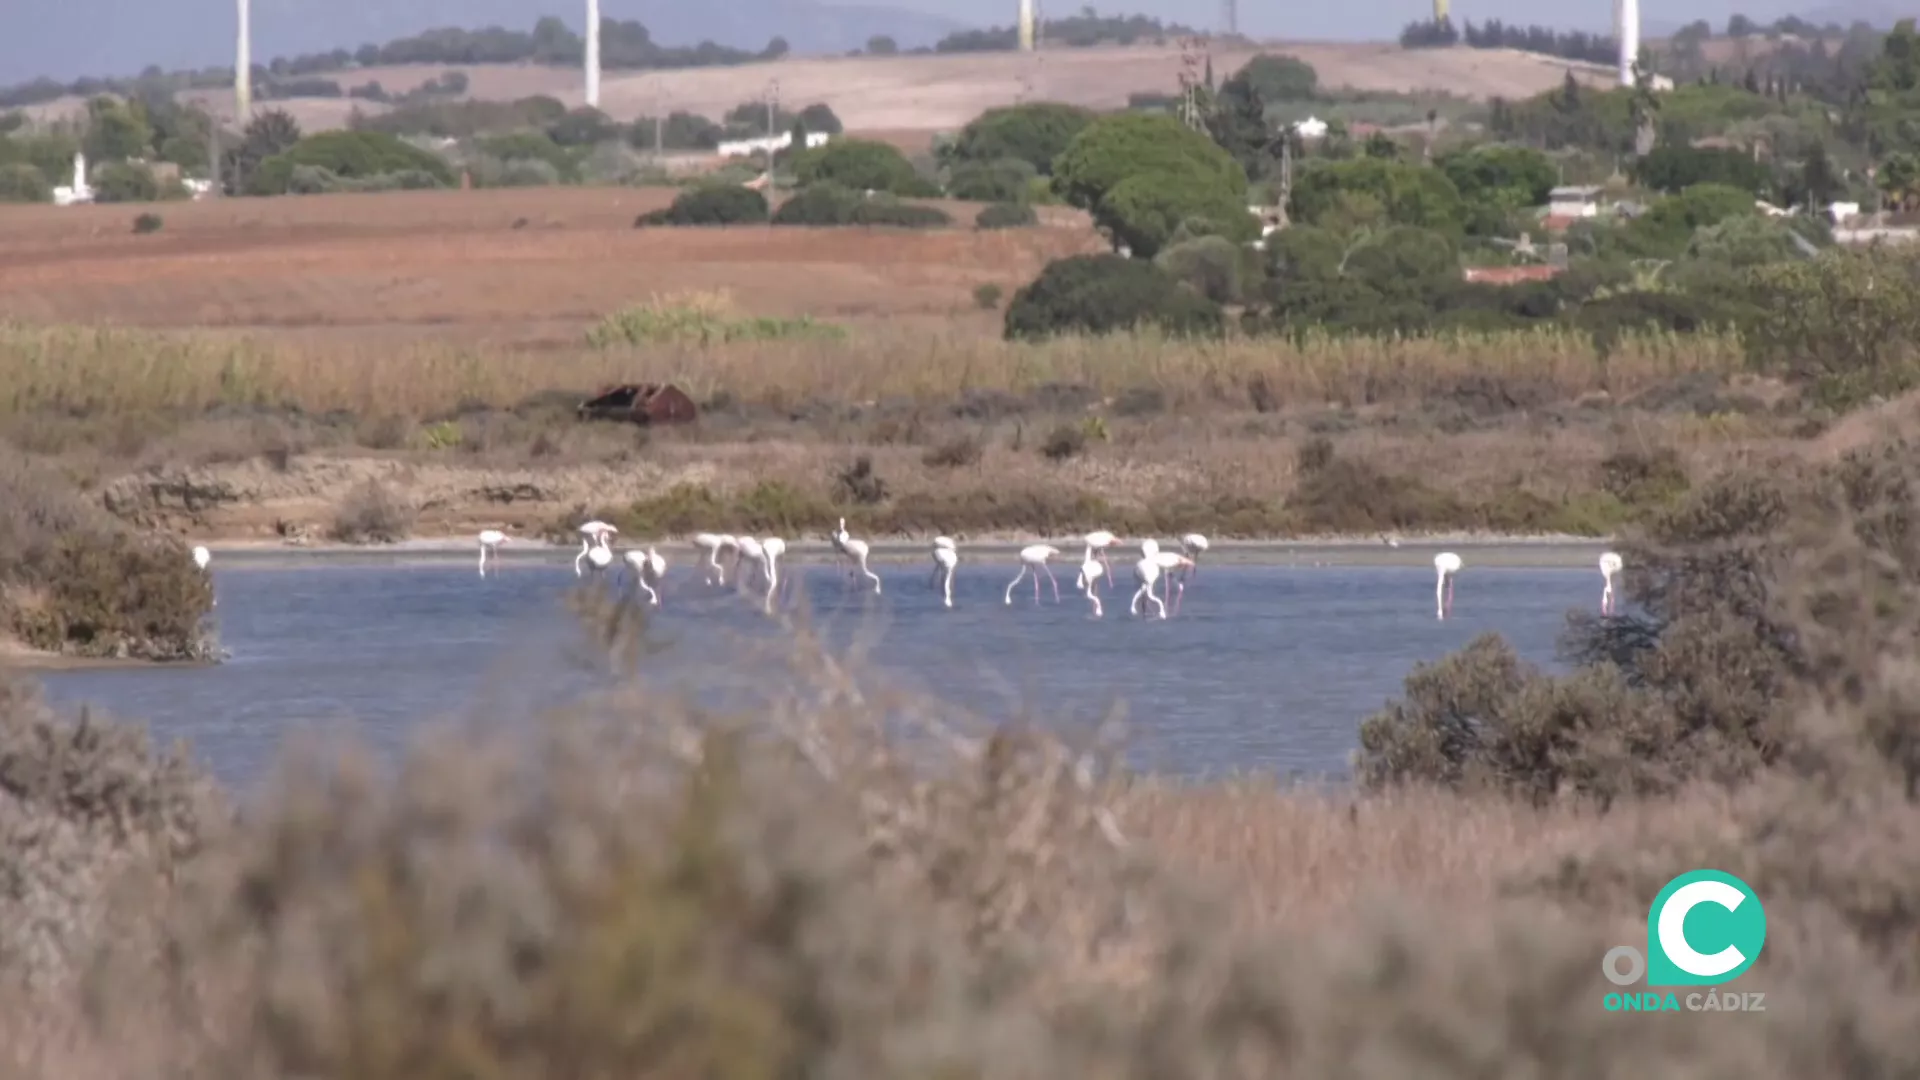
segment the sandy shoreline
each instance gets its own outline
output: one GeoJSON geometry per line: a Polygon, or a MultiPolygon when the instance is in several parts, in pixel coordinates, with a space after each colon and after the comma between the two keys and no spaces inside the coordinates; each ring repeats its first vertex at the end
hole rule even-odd
{"type": "MultiPolygon", "coordinates": [[[[1446,549],[1459,552],[1469,567],[1508,568],[1585,568],[1611,543],[1604,539],[1561,536],[1456,536],[1406,538],[1392,547],[1375,538],[1339,537],[1286,540],[1215,540],[1203,559],[1203,564],[1236,565],[1355,567],[1430,566],[1433,554],[1446,549]]],[[[275,541],[206,542],[217,568],[302,568],[388,566],[428,567],[475,563],[477,556],[476,542],[463,538],[414,539],[390,545],[296,545],[275,541]]],[[[502,566],[568,565],[577,547],[520,539],[502,546],[498,555],[502,566]]],[[[1037,540],[1027,537],[959,538],[963,561],[1011,561],[1019,549],[1037,540]]],[[[893,564],[924,561],[930,544],[910,539],[871,539],[871,562],[893,564]]],[[[827,540],[789,540],[787,558],[791,562],[823,563],[836,557],[827,540]]],[[[700,555],[686,540],[674,539],[656,544],[671,566],[690,566],[700,555]]],[[[1077,541],[1054,538],[1069,562],[1079,554],[1077,541]]],[[[1172,546],[1172,538],[1162,538],[1163,545],[1172,546]]]]}

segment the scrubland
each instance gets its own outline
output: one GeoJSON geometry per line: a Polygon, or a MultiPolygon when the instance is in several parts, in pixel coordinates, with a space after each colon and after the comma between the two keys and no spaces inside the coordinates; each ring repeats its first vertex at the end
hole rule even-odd
{"type": "Polygon", "coordinates": [[[1904,1075],[1918,1054],[1914,890],[1920,823],[1912,675],[1920,647],[1920,460],[1911,444],[1880,434],[1828,465],[1734,471],[1680,497],[1626,536],[1628,616],[1569,621],[1570,675],[1528,671],[1496,637],[1413,673],[1402,697],[1362,725],[1351,789],[1294,790],[1257,777],[1202,783],[1129,774],[1116,760],[1124,730],[1048,728],[1045,717],[978,717],[890,688],[882,675],[820,648],[802,624],[772,653],[762,707],[733,716],[653,692],[629,665],[654,643],[643,609],[584,594],[573,603],[616,678],[594,699],[531,718],[516,735],[428,734],[392,769],[352,745],[295,747],[243,815],[186,760],[159,754],[117,721],[59,716],[17,681],[0,689],[0,853],[10,885],[0,902],[0,1043],[15,1075],[518,1076],[1709,1076],[1904,1075]],[[1770,931],[1758,963],[1731,988],[1766,994],[1762,1013],[1649,1015],[1605,1010],[1601,954],[1644,936],[1646,907],[1666,879],[1701,865],[1741,875],[1766,903],[1770,931]]]}

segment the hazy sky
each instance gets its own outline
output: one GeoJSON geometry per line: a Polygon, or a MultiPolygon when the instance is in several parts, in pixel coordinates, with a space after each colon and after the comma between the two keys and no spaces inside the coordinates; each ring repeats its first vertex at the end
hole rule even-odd
{"type": "MultiPolygon", "coordinates": [[[[83,75],[132,75],[149,63],[172,69],[230,63],[236,0],[16,0],[0,34],[0,85],[46,76],[67,80],[83,75]]],[[[904,45],[930,44],[945,28],[898,16],[903,9],[977,25],[1009,25],[1018,0],[861,0],[866,7],[891,7],[894,13],[822,13],[818,6],[835,0],[601,0],[608,18],[641,18],[665,44],[691,44],[703,35],[734,47],[759,48],[775,33],[787,36],[798,50],[857,48],[873,32],[895,33],[904,45]]],[[[577,28],[584,5],[580,0],[252,0],[253,41],[256,59],[384,41],[435,26],[481,27],[492,23],[523,29],[544,13],[557,13],[577,28]]],[[[1320,4],[1293,0],[1239,0],[1239,28],[1252,36],[1346,40],[1391,40],[1405,23],[1431,12],[1431,0],[1349,0],[1320,4]]],[[[1721,28],[1736,9],[1762,21],[1793,13],[1825,21],[1864,17],[1881,21],[1915,5],[1911,0],[1641,0],[1644,31],[1656,35],[1701,17],[1721,28]]],[[[1611,25],[1612,0],[1591,0],[1577,5],[1549,0],[1454,0],[1454,16],[1604,31],[1611,25]]],[[[1212,30],[1223,26],[1223,0],[1131,0],[1101,10],[1138,11],[1212,30]]],[[[1041,0],[1044,12],[1063,15],[1078,9],[1067,0],[1041,0]]]]}

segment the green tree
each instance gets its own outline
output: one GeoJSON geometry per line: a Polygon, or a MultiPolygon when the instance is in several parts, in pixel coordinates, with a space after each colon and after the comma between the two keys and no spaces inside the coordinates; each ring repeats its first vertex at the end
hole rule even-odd
{"type": "Polygon", "coordinates": [[[89,101],[86,133],[82,141],[89,161],[103,163],[145,158],[150,155],[153,132],[147,121],[144,106],[138,101],[125,102],[101,95],[89,101]]]}
{"type": "Polygon", "coordinates": [[[797,118],[797,125],[808,133],[821,133],[839,136],[844,130],[843,123],[830,107],[823,103],[814,103],[808,105],[801,110],[797,118]]]}
{"type": "Polygon", "coordinates": [[[1709,183],[1694,185],[1677,194],[1659,199],[1643,215],[1632,222],[1628,231],[1651,252],[1675,256],[1684,249],[1697,229],[1717,225],[1732,217],[1758,214],[1754,195],[1738,188],[1709,183]]]}
{"type": "Polygon", "coordinates": [[[229,147],[223,154],[222,174],[225,179],[223,189],[232,194],[247,190],[248,182],[262,162],[292,149],[303,137],[300,127],[290,114],[280,109],[272,109],[257,114],[246,126],[237,145],[229,147]]]}
{"type": "Polygon", "coordinates": [[[1318,94],[1318,74],[1312,66],[1292,56],[1262,53],[1252,58],[1229,78],[1222,88],[1237,83],[1245,85],[1261,100],[1268,103],[1292,102],[1313,100],[1318,94]]]}
{"type": "Polygon", "coordinates": [[[1465,219],[1465,205],[1458,190],[1443,170],[1369,157],[1341,162],[1313,162],[1296,177],[1289,211],[1293,221],[1314,223],[1339,205],[1341,194],[1358,193],[1377,199],[1392,223],[1451,233],[1461,232],[1465,219]]]}
{"type": "Polygon", "coordinates": [[[1055,102],[1035,102],[988,110],[966,125],[946,151],[948,162],[990,162],[1010,158],[1026,161],[1039,175],[1052,175],[1055,160],[1076,136],[1096,118],[1092,110],[1055,102]]]}
{"type": "Polygon", "coordinates": [[[1125,113],[1101,117],[1084,128],[1054,161],[1053,188],[1067,203],[1095,212],[1110,191],[1132,176],[1158,172],[1173,174],[1231,194],[1244,203],[1248,180],[1240,164],[1208,138],[1165,115],[1125,113]]]}
{"type": "Polygon", "coordinates": [[[1207,114],[1208,134],[1239,163],[1250,180],[1259,180],[1270,174],[1277,159],[1280,144],[1274,131],[1267,122],[1264,100],[1252,85],[1235,77],[1223,85],[1207,114]]]}
{"type": "Polygon", "coordinates": [[[1151,262],[1108,255],[1080,255],[1050,262],[1035,280],[1015,293],[1004,316],[1006,339],[1040,339],[1064,333],[1099,334],[1130,331],[1143,326],[1153,326],[1173,334],[1216,336],[1224,327],[1220,307],[1186,287],[1151,262]]]}
{"type": "Polygon", "coordinates": [[[1660,145],[1634,163],[1632,171],[1635,182],[1670,195],[1700,184],[1718,184],[1741,189],[1757,196],[1771,190],[1773,178],[1769,170],[1746,153],[1729,148],[1699,147],[1668,143],[1660,145]]]}
{"type": "Polygon", "coordinates": [[[92,170],[89,181],[94,191],[95,201],[101,203],[149,202],[160,199],[161,187],[151,169],[143,165],[120,161],[106,163],[92,170]]]}
{"type": "Polygon", "coordinates": [[[453,183],[452,170],[444,159],[389,135],[373,132],[331,131],[305,137],[291,148],[263,161],[248,180],[248,193],[259,195],[286,194],[295,167],[304,165],[324,169],[343,179],[363,179],[385,174],[418,173],[443,186],[453,183]]]}
{"type": "Polygon", "coordinates": [[[1463,200],[1471,204],[1487,204],[1511,211],[1544,205],[1558,180],[1558,171],[1544,153],[1530,148],[1497,143],[1439,156],[1436,164],[1453,183],[1463,200]]]}
{"type": "Polygon", "coordinates": [[[1093,212],[1094,221],[1138,258],[1153,258],[1186,225],[1190,234],[1214,235],[1235,243],[1251,239],[1256,226],[1246,204],[1243,184],[1236,189],[1213,183],[1205,171],[1197,167],[1188,170],[1168,169],[1136,174],[1125,179],[1108,192],[1093,212]]]}
{"type": "Polygon", "coordinates": [[[899,51],[897,43],[892,37],[884,35],[876,35],[868,39],[864,50],[867,54],[877,56],[893,56],[899,51]]]}
{"type": "Polygon", "coordinates": [[[962,161],[950,169],[947,187],[948,194],[953,198],[980,201],[1013,203],[1026,201],[1030,184],[1036,174],[1032,166],[1024,160],[1016,158],[1005,158],[990,162],[962,161]]]}
{"type": "Polygon", "coordinates": [[[829,181],[856,190],[882,191],[898,195],[918,195],[928,193],[928,184],[918,176],[909,160],[895,147],[887,143],[857,139],[836,139],[821,146],[804,150],[794,156],[792,167],[796,179],[803,185],[829,181]]]}
{"type": "Polygon", "coordinates": [[[0,203],[44,203],[50,201],[52,196],[51,187],[39,169],[26,162],[8,162],[0,165],[0,203]]]}
{"type": "Polygon", "coordinates": [[[1832,249],[1811,260],[1760,265],[1748,273],[1761,312],[1760,323],[1745,338],[1751,358],[1760,366],[1815,383],[1830,404],[1851,405],[1875,394],[1899,393],[1915,385],[1920,366],[1915,344],[1920,341],[1920,252],[1894,249],[1855,251],[1832,249]]]}
{"type": "Polygon", "coordinates": [[[1741,214],[1728,217],[1717,223],[1696,229],[1684,253],[1688,259],[1714,267],[1741,270],[1769,263],[1799,258],[1800,250],[1786,224],[1757,214],[1741,214]]]}

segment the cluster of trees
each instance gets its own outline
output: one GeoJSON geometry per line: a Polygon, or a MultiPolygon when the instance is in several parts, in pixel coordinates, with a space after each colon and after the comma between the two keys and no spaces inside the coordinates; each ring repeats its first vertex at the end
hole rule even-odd
{"type": "MultiPolygon", "coordinates": [[[[1199,31],[1187,26],[1140,15],[1104,16],[1087,6],[1077,14],[1057,19],[1041,19],[1038,26],[1040,40],[1048,47],[1084,48],[1105,45],[1130,45],[1140,43],[1163,43],[1170,38],[1198,35],[1199,31]]],[[[1018,31],[1016,26],[998,26],[986,29],[957,31],[941,39],[931,50],[937,53],[955,53],[1009,51],[1018,48],[1018,31]]]]}
{"type": "Polygon", "coordinates": [[[138,201],[186,196],[186,189],[177,182],[162,183],[147,163],[167,163],[185,175],[203,175],[211,144],[212,119],[203,111],[167,98],[122,100],[103,96],[89,102],[84,122],[31,131],[17,115],[0,123],[0,202],[43,202],[51,199],[52,187],[70,182],[74,153],[82,151],[98,166],[91,180],[101,201],[138,201]]]}
{"type": "Polygon", "coordinates": [[[1611,36],[1578,31],[1561,31],[1540,25],[1512,26],[1495,19],[1476,24],[1469,20],[1456,29],[1450,18],[1413,21],[1403,28],[1399,40],[1404,48],[1448,47],[1462,44],[1481,49],[1516,49],[1565,59],[1598,63],[1612,63],[1618,56],[1618,42],[1611,36]]]}

